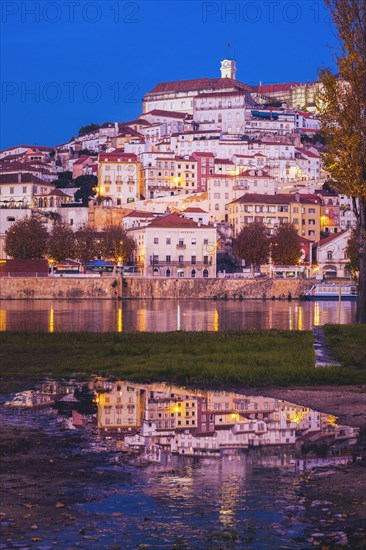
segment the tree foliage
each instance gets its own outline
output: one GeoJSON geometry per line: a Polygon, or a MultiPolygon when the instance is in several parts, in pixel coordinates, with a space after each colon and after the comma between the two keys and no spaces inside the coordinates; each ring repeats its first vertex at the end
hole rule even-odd
{"type": "Polygon", "coordinates": [[[266,263],[269,256],[269,249],[270,243],[267,229],[263,223],[259,222],[254,222],[245,226],[244,226],[238,235],[235,244],[236,252],[240,259],[244,259],[245,262],[253,266],[259,266],[262,264],[266,263]]]}
{"type": "Polygon", "coordinates": [[[347,243],[346,252],[347,256],[349,260],[347,264],[347,269],[351,274],[353,278],[358,278],[359,268],[360,270],[359,247],[359,233],[358,228],[353,228],[353,229],[347,243]]]}
{"type": "Polygon", "coordinates": [[[69,225],[63,222],[58,222],[54,224],[54,225],[48,239],[48,256],[53,259],[59,262],[63,261],[67,259],[72,259],[74,256],[74,251],[75,237],[74,233],[69,225]]]}
{"type": "Polygon", "coordinates": [[[47,249],[48,233],[46,228],[42,222],[35,218],[31,217],[32,218],[23,218],[14,223],[6,233],[5,242],[5,253],[14,259],[20,259],[24,260],[29,259],[40,259],[45,257],[47,249]]]}
{"type": "Polygon", "coordinates": [[[114,224],[110,224],[105,227],[100,235],[100,251],[102,256],[107,259],[110,259],[123,264],[130,260],[136,248],[135,240],[128,236],[125,230],[120,225],[114,224]]]}
{"type": "Polygon", "coordinates": [[[96,192],[95,189],[98,183],[98,178],[93,175],[82,175],[74,180],[75,187],[79,187],[78,191],[75,194],[75,200],[81,200],[83,205],[86,206],[88,205],[88,201],[95,196],[96,192]]]}
{"type": "Polygon", "coordinates": [[[57,179],[52,181],[52,182],[56,187],[57,188],[65,188],[69,187],[72,182],[72,172],[70,171],[66,171],[64,172],[60,172],[57,179]]]}
{"type": "Polygon", "coordinates": [[[357,308],[357,322],[366,323],[366,0],[326,0],[335,25],[340,43],[340,53],[337,59],[338,75],[334,75],[327,69],[320,71],[322,88],[319,94],[318,103],[321,115],[322,131],[327,145],[324,160],[325,167],[334,181],[337,190],[353,198],[355,212],[358,220],[359,252],[360,267],[359,274],[359,288],[357,308]]]}
{"type": "Polygon", "coordinates": [[[298,234],[295,226],[291,223],[284,223],[277,227],[271,240],[272,248],[271,256],[273,264],[280,265],[295,265],[301,260],[301,246],[298,238],[298,234]]]}
{"type": "Polygon", "coordinates": [[[100,125],[96,123],[90,123],[90,124],[83,126],[79,129],[78,136],[80,137],[96,130],[100,128],[100,125]]]}
{"type": "Polygon", "coordinates": [[[85,224],[75,232],[74,237],[75,238],[74,245],[74,255],[76,259],[83,263],[94,260],[98,256],[99,250],[99,238],[95,228],[89,225],[85,224]]]}

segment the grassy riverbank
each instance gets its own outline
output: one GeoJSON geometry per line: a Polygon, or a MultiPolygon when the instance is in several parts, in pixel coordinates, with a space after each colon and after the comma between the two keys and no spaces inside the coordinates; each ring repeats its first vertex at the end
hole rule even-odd
{"type": "MultiPolygon", "coordinates": [[[[146,333],[2,333],[0,337],[0,361],[3,378],[41,377],[47,375],[55,377],[96,374],[140,381],[169,381],[181,384],[194,384],[214,387],[234,385],[257,387],[320,384],[366,384],[366,369],[352,368],[350,344],[354,344],[352,329],[343,339],[342,331],[349,327],[338,327],[337,338],[342,338],[342,349],[348,358],[346,366],[315,369],[312,333],[289,331],[249,331],[146,333]]],[[[333,333],[335,329],[330,328],[326,335],[333,333]]]]}

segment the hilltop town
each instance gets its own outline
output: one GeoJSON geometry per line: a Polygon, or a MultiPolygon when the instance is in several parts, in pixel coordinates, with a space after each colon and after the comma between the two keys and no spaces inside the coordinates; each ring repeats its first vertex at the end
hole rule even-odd
{"type": "MultiPolygon", "coordinates": [[[[135,274],[158,277],[211,278],[236,272],[245,273],[245,260],[236,257],[233,242],[244,227],[261,221],[271,235],[284,224],[293,224],[297,232],[302,257],[287,274],[313,276],[349,277],[347,244],[356,221],[351,198],[338,193],[327,184],[327,175],[323,168],[321,154],[324,149],[316,103],[320,83],[287,83],[252,87],[238,80],[236,60],[226,59],[221,62],[221,77],[159,83],[143,97],[141,115],[130,121],[88,125],[80,129],[77,137],[55,147],[19,145],[0,152],[0,261],[7,258],[4,247],[6,233],[14,223],[25,217],[36,217],[50,230],[56,217],[75,231],[88,225],[100,230],[107,225],[118,224],[135,240],[136,248],[130,264],[138,267],[135,274]]],[[[273,269],[270,254],[262,271],[267,274],[273,269]]]]}

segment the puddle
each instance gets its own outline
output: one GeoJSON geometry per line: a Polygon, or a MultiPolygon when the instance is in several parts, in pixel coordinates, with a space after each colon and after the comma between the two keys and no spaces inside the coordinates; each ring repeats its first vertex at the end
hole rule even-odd
{"type": "MultiPolygon", "coordinates": [[[[63,436],[63,447],[54,448],[55,456],[65,451],[65,437],[70,439],[69,456],[94,456],[92,475],[88,482],[65,486],[68,510],[80,521],[46,527],[40,525],[36,537],[59,545],[85,548],[136,547],[161,548],[308,548],[325,543],[342,546],[348,544],[345,525],[332,514],[331,503],[322,500],[310,502],[304,497],[303,484],[309,475],[325,475],[339,466],[352,463],[359,429],[338,425],[336,417],[282,400],[231,392],[194,390],[158,384],[140,384],[96,378],[88,382],[66,381],[48,381],[31,390],[6,397],[1,407],[2,419],[6,426],[36,428],[51,436],[63,436]],[[109,482],[96,486],[97,479],[104,476],[109,482]],[[318,508],[323,512],[313,518],[318,508]]],[[[42,548],[41,541],[30,545],[42,548]]],[[[19,540],[29,540],[24,532],[19,540]]]]}

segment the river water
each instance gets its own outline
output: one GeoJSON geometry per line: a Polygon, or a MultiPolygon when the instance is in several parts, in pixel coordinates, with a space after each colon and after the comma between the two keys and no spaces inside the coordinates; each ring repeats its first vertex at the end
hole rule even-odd
{"type": "Polygon", "coordinates": [[[57,301],[47,300],[37,301],[16,300],[12,301],[0,301],[0,331],[37,331],[48,332],[71,331],[120,332],[142,331],[155,332],[166,332],[179,330],[190,331],[218,331],[234,329],[273,329],[310,330],[314,327],[328,323],[338,323],[347,324],[355,321],[356,309],[356,302],[342,302],[339,307],[338,302],[326,301],[313,302],[297,301],[264,301],[260,300],[236,301],[162,300],[105,301],[89,300],[57,301]]]}

